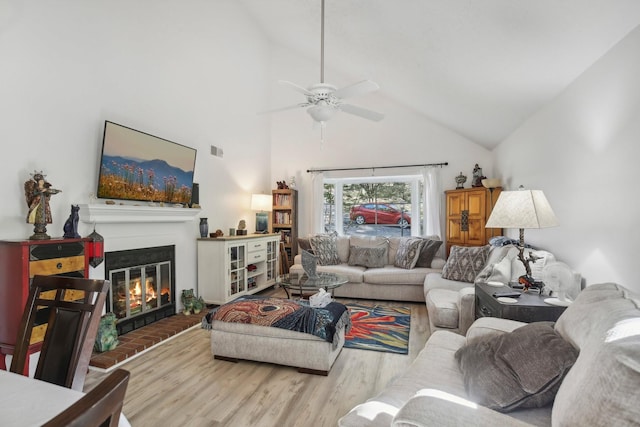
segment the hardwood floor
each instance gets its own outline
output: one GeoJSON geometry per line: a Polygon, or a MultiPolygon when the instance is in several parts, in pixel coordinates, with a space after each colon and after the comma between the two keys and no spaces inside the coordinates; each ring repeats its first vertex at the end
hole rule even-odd
{"type": "MultiPolygon", "coordinates": [[[[384,304],[411,307],[411,321],[409,355],[343,348],[327,377],[300,373],[294,368],[248,361],[236,363],[213,359],[210,351],[209,332],[198,328],[190,330],[123,365],[131,374],[123,410],[133,427],[158,426],[256,426],[267,427],[312,426],[317,427],[337,425],[337,420],[356,405],[375,395],[393,378],[405,369],[423,347],[430,333],[425,303],[393,302],[376,302],[384,304]]],[[[93,387],[106,375],[92,370],[86,378],[85,391],[93,387]]],[[[285,297],[282,289],[268,290],[266,294],[285,297]]],[[[361,303],[374,301],[356,300],[361,303]]]]}

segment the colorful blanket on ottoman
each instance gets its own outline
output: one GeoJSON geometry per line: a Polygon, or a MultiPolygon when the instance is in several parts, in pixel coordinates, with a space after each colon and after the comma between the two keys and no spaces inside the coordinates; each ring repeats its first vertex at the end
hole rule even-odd
{"type": "Polygon", "coordinates": [[[345,326],[345,335],[350,330],[351,322],[348,310],[343,304],[332,302],[323,308],[311,307],[306,304],[286,299],[255,296],[244,296],[214,309],[203,318],[202,326],[206,329],[211,329],[212,320],[251,324],[284,329],[299,332],[312,334],[334,344],[335,331],[345,326]]]}

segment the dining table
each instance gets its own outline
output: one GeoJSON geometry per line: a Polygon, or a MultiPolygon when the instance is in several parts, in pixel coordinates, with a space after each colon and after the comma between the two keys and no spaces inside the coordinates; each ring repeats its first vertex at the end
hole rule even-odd
{"type": "MultiPolygon", "coordinates": [[[[27,427],[40,426],[70,406],[83,397],[85,393],[7,371],[0,370],[0,426],[27,427]]],[[[130,423],[122,413],[119,422],[119,427],[130,427],[130,423]]]]}

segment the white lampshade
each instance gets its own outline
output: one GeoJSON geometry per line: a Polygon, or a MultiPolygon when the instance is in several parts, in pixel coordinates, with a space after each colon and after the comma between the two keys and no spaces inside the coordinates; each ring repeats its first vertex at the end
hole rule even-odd
{"type": "Polygon", "coordinates": [[[272,196],[265,194],[252,194],[251,203],[251,210],[258,211],[272,211],[272,196]]]}
{"type": "Polygon", "coordinates": [[[505,191],[501,192],[497,201],[486,224],[486,228],[504,228],[533,229],[551,227],[560,225],[551,207],[544,194],[541,190],[528,190],[522,189],[515,191],[505,191]]]}

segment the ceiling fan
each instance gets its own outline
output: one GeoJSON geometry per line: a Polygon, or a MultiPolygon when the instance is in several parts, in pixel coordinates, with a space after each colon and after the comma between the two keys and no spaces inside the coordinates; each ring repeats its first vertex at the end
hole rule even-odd
{"type": "Polygon", "coordinates": [[[364,80],[354,84],[338,89],[333,85],[324,82],[324,30],[325,0],[321,0],[321,59],[320,82],[309,87],[305,88],[292,82],[282,80],[278,82],[287,85],[306,96],[306,102],[265,112],[269,113],[299,108],[307,108],[307,113],[312,117],[314,121],[320,123],[322,129],[326,121],[330,119],[339,111],[354,115],[362,118],[374,121],[379,121],[385,118],[383,114],[361,107],[345,103],[344,99],[360,96],[379,89],[379,86],[374,82],[370,80],[364,80]]]}

